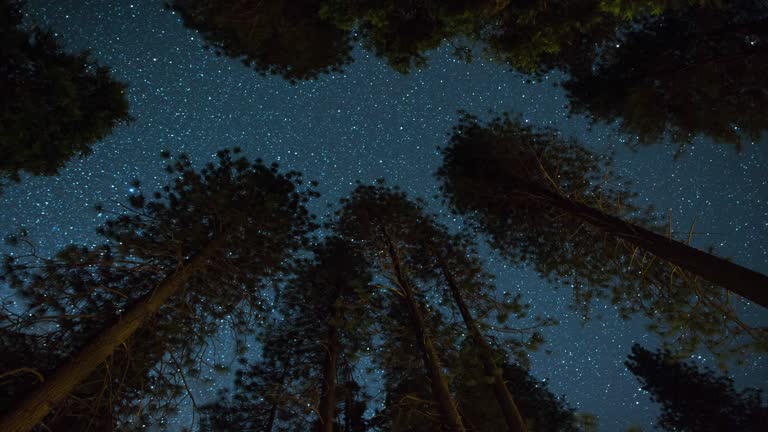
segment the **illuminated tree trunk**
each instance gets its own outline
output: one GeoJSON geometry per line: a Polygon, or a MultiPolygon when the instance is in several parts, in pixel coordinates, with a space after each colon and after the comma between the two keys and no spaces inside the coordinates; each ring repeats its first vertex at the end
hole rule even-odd
{"type": "Polygon", "coordinates": [[[527,428],[516,404],[504,381],[501,369],[496,366],[491,349],[479,330],[464,300],[460,290],[452,274],[449,270],[441,254],[435,248],[434,253],[448,286],[452,296],[459,310],[466,327],[476,347],[479,358],[486,374],[493,377],[492,385],[497,402],[504,416],[507,426],[511,432],[527,432],[527,428]]]}
{"type": "Polygon", "coordinates": [[[768,276],[762,274],[669,238],[605,213],[586,205],[573,201],[547,189],[531,186],[526,192],[580,219],[615,238],[621,239],[679,267],[710,282],[718,285],[759,305],[768,308],[768,276]]]}
{"type": "Polygon", "coordinates": [[[388,252],[396,280],[403,292],[402,301],[409,313],[416,336],[418,346],[422,354],[424,365],[427,370],[432,392],[443,422],[448,431],[455,432],[465,432],[465,428],[451,395],[446,381],[442,373],[439,358],[430,337],[426,333],[423,319],[409,282],[403,273],[400,261],[394,245],[383,227],[380,227],[386,243],[388,252]]]}
{"type": "Polygon", "coordinates": [[[65,398],[89,375],[114,352],[117,347],[126,341],[143,325],[146,320],[157,312],[192,276],[205,268],[207,260],[217,253],[222,240],[213,240],[206,247],[173,273],[165,278],[156,288],[142,297],[112,324],[104,329],[49,377],[35,390],[22,400],[0,419],[0,432],[27,432],[43,420],[53,407],[65,398]]]}

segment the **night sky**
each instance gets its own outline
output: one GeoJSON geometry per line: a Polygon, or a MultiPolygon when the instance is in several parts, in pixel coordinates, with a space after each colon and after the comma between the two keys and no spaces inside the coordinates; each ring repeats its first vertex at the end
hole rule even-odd
{"type": "MultiPolygon", "coordinates": [[[[737,155],[731,147],[699,141],[678,161],[672,159],[675,146],[656,145],[631,152],[622,143],[627,138],[604,126],[590,130],[582,118],[568,118],[563,94],[555,85],[558,75],[547,75],[541,83],[525,83],[525,78],[494,64],[479,62],[468,65],[452,59],[447,49],[434,52],[426,69],[403,77],[367,52],[355,50],[355,62],[343,73],[293,85],[277,77],[263,77],[237,62],[204,50],[198,34],[183,27],[178,16],[163,9],[161,0],[125,1],[30,1],[26,10],[34,21],[51,26],[70,50],[90,49],[99,62],[112,68],[117,78],[128,83],[133,123],[118,128],[85,159],[70,162],[58,177],[29,178],[8,188],[0,199],[0,236],[25,225],[44,251],[52,252],[69,243],[92,244],[98,240],[93,229],[106,219],[93,209],[93,203],[124,199],[131,191],[130,181],[138,177],[149,192],[166,183],[159,151],[187,152],[198,165],[206,162],[222,147],[241,146],[247,157],[279,162],[284,169],[295,169],[320,182],[321,197],[311,209],[320,216],[353,188],[356,180],[368,183],[383,176],[412,195],[430,199],[431,208],[459,227],[433,197],[438,187],[433,175],[441,160],[436,147],[444,144],[460,109],[485,116],[488,110],[518,112],[531,124],[553,126],[582,140],[601,155],[616,149],[619,173],[633,180],[643,203],[652,202],[662,214],[670,213],[675,230],[687,232],[692,221],[696,221],[694,246],[715,245],[718,252],[764,274],[768,269],[768,143],[756,143],[737,155]]],[[[532,374],[549,381],[551,390],[564,396],[579,411],[598,415],[602,431],[620,431],[633,424],[649,429],[658,411],[623,364],[635,341],[654,349],[658,341],[644,331],[642,321],[620,322],[610,305],[597,305],[605,319],[582,325],[579,317],[568,310],[571,291],[554,290],[531,270],[511,267],[489,253],[489,266],[498,276],[497,284],[506,290],[522,292],[536,312],[560,318],[562,325],[545,330],[549,355],[540,352],[532,356],[532,374]]],[[[754,357],[748,366],[732,370],[738,385],[766,386],[768,371],[764,357],[754,357]]],[[[747,319],[768,322],[764,311],[750,311],[747,319]]],[[[198,403],[215,393],[198,384],[198,403]]],[[[187,427],[191,420],[184,416],[174,421],[187,427]]],[[[713,363],[704,355],[695,357],[705,364],[713,363]]],[[[222,376],[220,385],[227,385],[229,378],[222,376]]]]}

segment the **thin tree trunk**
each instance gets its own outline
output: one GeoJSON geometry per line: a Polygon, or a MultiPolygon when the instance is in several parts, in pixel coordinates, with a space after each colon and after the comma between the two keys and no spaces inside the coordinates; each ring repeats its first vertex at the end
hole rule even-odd
{"type": "Polygon", "coordinates": [[[354,407],[354,395],[352,390],[352,386],[350,385],[353,381],[351,368],[347,364],[346,368],[345,377],[347,387],[345,393],[344,412],[344,432],[351,432],[352,428],[352,414],[354,407]]]}
{"type": "Polygon", "coordinates": [[[265,430],[265,432],[272,432],[276,418],[278,409],[278,402],[279,401],[275,400],[270,408],[270,412],[265,430]]]}
{"type": "Polygon", "coordinates": [[[628,242],[712,283],[716,284],[757,304],[768,309],[768,276],[759,273],[685,244],[605,213],[586,205],[570,200],[544,188],[531,187],[529,192],[556,207],[579,218],[614,237],[628,242]]]}
{"type": "Polygon", "coordinates": [[[424,365],[427,370],[431,385],[432,392],[443,422],[449,431],[456,432],[465,432],[465,428],[450,394],[447,383],[442,373],[439,358],[430,337],[426,334],[423,318],[413,294],[410,284],[403,273],[398,255],[392,242],[382,225],[381,230],[387,245],[388,253],[390,258],[397,283],[404,292],[403,301],[409,313],[416,335],[418,347],[422,353],[424,365]]]}
{"type": "Polygon", "coordinates": [[[516,404],[504,381],[501,369],[496,366],[490,346],[480,332],[465,302],[458,286],[443,257],[437,249],[432,249],[454,300],[458,307],[466,327],[477,349],[478,355],[486,374],[493,377],[493,388],[496,399],[510,432],[527,432],[527,428],[516,404]]]}
{"type": "Polygon", "coordinates": [[[116,348],[124,342],[141,327],[145,320],[155,314],[168,299],[180,289],[191,276],[205,268],[207,260],[218,250],[221,240],[213,240],[201,251],[195,255],[184,265],[168,276],[153,290],[142,297],[112,324],[104,329],[49,377],[37,388],[0,419],[0,432],[27,432],[43,420],[53,407],[65,398],[89,375],[114,352],[116,348]]]}
{"type": "Polygon", "coordinates": [[[270,412],[265,430],[265,432],[272,432],[277,415],[279,402],[282,396],[283,389],[285,378],[287,374],[287,369],[284,365],[283,371],[281,373],[279,381],[279,392],[278,396],[274,401],[270,408],[270,412]]]}
{"type": "MultiPolygon", "coordinates": [[[[322,386],[321,389],[321,398],[319,406],[319,415],[318,432],[333,432],[334,415],[336,404],[336,386],[337,362],[340,346],[338,329],[334,324],[340,320],[342,316],[342,312],[335,302],[332,308],[332,323],[328,323],[327,338],[327,343],[322,386]]],[[[339,288],[334,300],[340,297],[341,290],[339,288]]]]}

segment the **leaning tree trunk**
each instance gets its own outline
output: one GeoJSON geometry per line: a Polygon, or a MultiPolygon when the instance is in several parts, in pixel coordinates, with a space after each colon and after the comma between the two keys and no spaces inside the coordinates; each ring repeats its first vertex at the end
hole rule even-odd
{"type": "Polygon", "coordinates": [[[501,369],[496,366],[491,348],[480,332],[464,300],[460,290],[452,274],[449,270],[442,255],[435,248],[434,253],[455,302],[459,309],[461,316],[478,352],[478,356],[483,366],[485,373],[493,377],[493,388],[496,399],[510,432],[527,432],[527,428],[518,408],[504,381],[501,369]]]}
{"type": "Polygon", "coordinates": [[[442,373],[438,355],[430,337],[426,334],[424,321],[414,296],[409,282],[403,273],[399,258],[394,246],[385,229],[380,227],[387,245],[388,253],[392,264],[395,277],[399,286],[404,292],[403,301],[409,313],[416,335],[417,343],[423,357],[423,361],[429,377],[433,396],[436,402],[443,422],[450,432],[465,432],[461,418],[453,401],[446,381],[442,373]]]}
{"type": "Polygon", "coordinates": [[[621,239],[653,254],[658,257],[678,266],[682,269],[720,286],[768,309],[768,276],[759,273],[729,261],[654,232],[564,197],[552,191],[532,186],[525,190],[535,197],[545,201],[553,206],[579,218],[597,228],[616,238],[621,239]]]}
{"type": "Polygon", "coordinates": [[[42,421],[55,405],[65,398],[89,375],[112,354],[117,347],[123,343],[142,326],[146,319],[154,315],[169,298],[174,294],[194,275],[206,267],[206,262],[218,250],[221,240],[212,240],[205,248],[195,255],[184,265],[168,276],[153,290],[143,296],[112,324],[101,331],[87,345],[77,352],[62,366],[56,370],[35,390],[24,398],[0,419],[0,432],[26,432],[42,421]]]}
{"type": "MultiPolygon", "coordinates": [[[[326,354],[324,364],[323,380],[321,390],[321,398],[319,406],[319,415],[318,432],[333,432],[334,415],[336,404],[336,387],[337,361],[340,349],[339,334],[338,329],[335,324],[342,318],[342,312],[335,302],[332,307],[332,321],[328,325],[326,354]]],[[[335,298],[336,300],[340,294],[340,289],[335,298]]]]}

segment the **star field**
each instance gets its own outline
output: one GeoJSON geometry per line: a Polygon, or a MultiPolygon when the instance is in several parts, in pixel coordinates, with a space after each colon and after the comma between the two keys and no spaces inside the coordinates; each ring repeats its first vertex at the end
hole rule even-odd
{"type": "MultiPolygon", "coordinates": [[[[532,124],[552,126],[579,138],[600,155],[616,151],[618,173],[633,180],[641,203],[653,203],[661,215],[669,214],[675,231],[687,232],[695,220],[694,246],[715,246],[719,253],[760,272],[768,273],[768,143],[756,143],[737,155],[732,149],[698,140],[679,160],[672,159],[675,145],[644,147],[632,153],[623,143],[627,138],[606,127],[590,128],[583,118],[568,118],[564,94],[554,85],[559,77],[553,73],[538,83],[527,83],[524,77],[482,60],[468,65],[452,59],[447,48],[433,53],[428,68],[403,77],[360,48],[344,73],[292,85],[277,77],[262,77],[239,63],[204,50],[198,34],[182,27],[180,19],[153,0],[122,2],[72,0],[32,1],[26,6],[32,20],[51,26],[70,50],[90,49],[96,61],[111,67],[116,77],[129,85],[128,95],[134,122],[118,128],[85,159],[71,161],[58,177],[25,178],[21,184],[10,186],[0,198],[0,236],[24,225],[43,250],[51,252],[70,243],[94,244],[98,239],[93,230],[107,217],[93,210],[94,203],[121,200],[132,191],[129,183],[137,177],[148,192],[166,183],[159,151],[187,152],[197,164],[207,163],[223,147],[240,146],[247,157],[279,162],[283,169],[301,170],[307,179],[319,180],[321,196],[311,209],[322,216],[360,180],[367,184],[382,176],[414,196],[428,198],[431,208],[455,226],[461,225],[436,201],[437,183],[432,175],[441,161],[437,147],[444,144],[460,109],[484,116],[489,110],[519,112],[532,124]]],[[[650,429],[658,411],[623,364],[635,341],[654,349],[659,342],[645,330],[643,320],[620,321],[610,304],[595,305],[602,318],[583,325],[579,316],[568,309],[572,293],[565,289],[554,290],[531,269],[512,267],[486,250],[488,265],[498,277],[497,285],[506,291],[521,292],[533,305],[533,312],[559,318],[562,324],[545,330],[546,351],[532,355],[532,372],[579,411],[598,415],[602,431],[621,431],[634,424],[650,429]]],[[[748,365],[732,370],[738,386],[765,386],[768,379],[765,357],[754,356],[748,365]]],[[[197,403],[213,396],[215,391],[199,384],[195,388],[197,403]]],[[[768,324],[765,312],[747,309],[747,319],[768,324]]],[[[229,362],[226,348],[209,355],[212,361],[229,362]]],[[[190,420],[182,416],[172,421],[180,427],[189,425],[190,420]]],[[[696,360],[708,365],[712,362],[703,352],[696,360]]]]}

